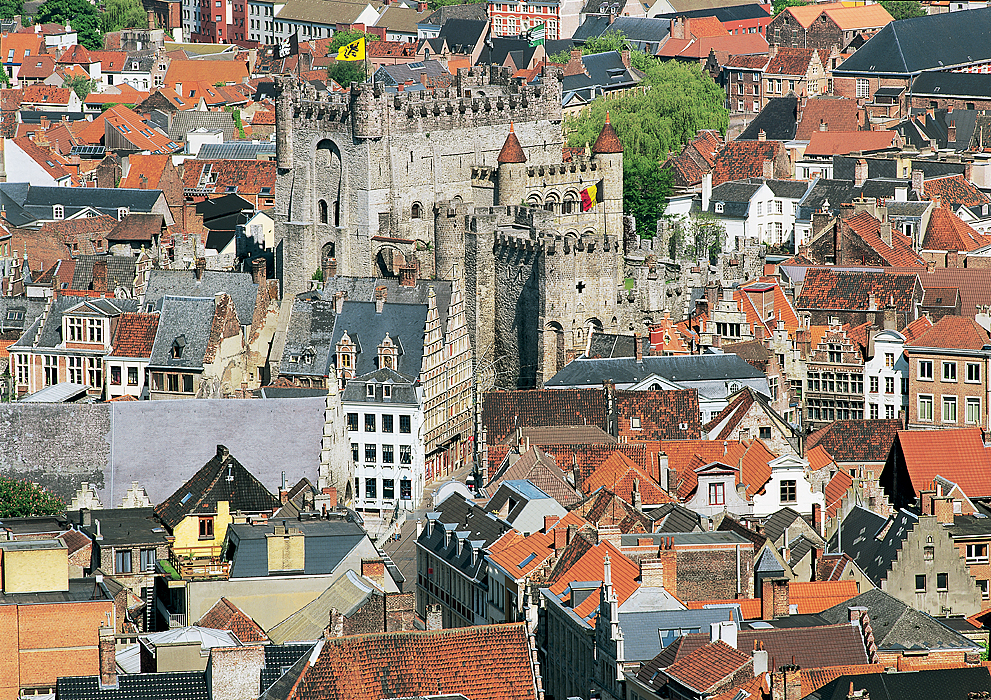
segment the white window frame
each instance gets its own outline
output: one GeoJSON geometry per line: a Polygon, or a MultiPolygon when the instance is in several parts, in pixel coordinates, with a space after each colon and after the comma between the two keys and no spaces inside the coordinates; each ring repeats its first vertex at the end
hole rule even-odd
{"type": "Polygon", "coordinates": [[[981,364],[974,362],[966,362],[966,368],[965,383],[980,384],[981,382],[981,364]],[[971,371],[975,369],[976,379],[971,379],[971,371]]]}
{"type": "Polygon", "coordinates": [[[930,394],[919,394],[917,401],[917,412],[919,421],[930,422],[934,422],[934,396],[930,394]],[[928,417],[925,416],[922,408],[924,404],[928,404],[928,417]]]}
{"type": "Polygon", "coordinates": [[[919,359],[917,366],[917,378],[921,381],[934,381],[934,360],[919,359]]]}
{"type": "Polygon", "coordinates": [[[981,399],[978,397],[967,397],[965,401],[965,423],[971,425],[981,425],[981,399]],[[976,416],[971,420],[972,409],[976,406],[976,416]]]}
{"type": "Polygon", "coordinates": [[[956,395],[941,395],[941,422],[946,423],[958,423],[958,403],[956,395]],[[947,415],[950,411],[946,410],[952,406],[952,420],[948,419],[947,415]]]}
{"type": "Polygon", "coordinates": [[[949,383],[953,383],[957,382],[957,361],[944,361],[941,362],[941,381],[949,383]],[[952,369],[952,371],[948,371],[952,369]]]}

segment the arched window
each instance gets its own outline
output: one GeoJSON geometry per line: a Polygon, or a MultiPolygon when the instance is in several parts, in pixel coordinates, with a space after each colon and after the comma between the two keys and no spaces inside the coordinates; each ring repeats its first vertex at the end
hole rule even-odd
{"type": "Polygon", "coordinates": [[[418,202],[413,202],[411,209],[411,219],[422,219],[422,205],[418,202]]]}
{"type": "Polygon", "coordinates": [[[575,213],[577,198],[573,192],[567,192],[562,205],[562,214],[570,214],[575,213]]]}
{"type": "Polygon", "coordinates": [[[328,224],[328,203],[322,199],[318,201],[318,209],[319,223],[324,224],[328,224]]]}

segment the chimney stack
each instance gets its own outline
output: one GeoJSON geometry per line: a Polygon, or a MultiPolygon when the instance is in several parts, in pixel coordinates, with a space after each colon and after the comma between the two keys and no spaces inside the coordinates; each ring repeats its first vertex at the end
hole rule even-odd
{"type": "Polygon", "coordinates": [[[387,298],[387,289],[383,286],[375,288],[375,297],[376,313],[379,314],[383,313],[384,304],[387,298]]]}
{"type": "Polygon", "coordinates": [[[643,350],[642,337],[639,331],[634,334],[634,342],[635,358],[637,363],[641,363],[643,360],[643,350]]]}
{"type": "Polygon", "coordinates": [[[108,292],[107,265],[107,260],[100,259],[94,262],[93,266],[92,281],[92,290],[98,292],[108,292]]]}
{"type": "Polygon", "coordinates": [[[861,187],[868,177],[868,162],[862,158],[857,160],[855,164],[854,183],[854,187],[861,187]]]}
{"type": "Polygon", "coordinates": [[[640,569],[641,587],[655,587],[660,588],[664,587],[663,568],[663,562],[657,558],[645,558],[640,560],[640,569]]]}
{"type": "Polygon", "coordinates": [[[426,622],[425,627],[426,631],[431,631],[443,629],[442,607],[438,604],[433,604],[426,607],[426,622]]]}
{"type": "Polygon", "coordinates": [[[790,611],[789,600],[789,583],[787,578],[770,578],[762,580],[761,597],[762,619],[772,620],[778,617],[788,616],[790,611]]]}
{"type": "Polygon", "coordinates": [[[774,165],[773,161],[769,159],[764,159],[762,166],[762,177],[765,179],[774,179],[774,165]]]}
{"type": "Polygon", "coordinates": [[[327,264],[326,268],[327,272],[326,278],[337,277],[338,265],[336,257],[332,257],[327,260],[327,264]]]}
{"type": "Polygon", "coordinates": [[[758,141],[766,141],[766,133],[762,128],[758,133],[758,141]]]}
{"type": "Polygon", "coordinates": [[[110,627],[101,627],[99,630],[99,642],[98,642],[100,686],[104,688],[112,687],[116,688],[118,684],[116,667],[115,646],[115,630],[110,627]]]}
{"type": "Polygon", "coordinates": [[[375,558],[361,559],[361,575],[371,580],[385,591],[385,568],[384,559],[380,557],[375,558]]]}
{"type": "Polygon", "coordinates": [[[197,257],[195,263],[195,277],[197,281],[202,280],[203,275],[206,269],[206,260],[202,257],[197,257]]]}
{"type": "Polygon", "coordinates": [[[255,284],[260,285],[264,284],[267,279],[267,263],[264,257],[259,257],[252,260],[252,279],[255,284]]]}

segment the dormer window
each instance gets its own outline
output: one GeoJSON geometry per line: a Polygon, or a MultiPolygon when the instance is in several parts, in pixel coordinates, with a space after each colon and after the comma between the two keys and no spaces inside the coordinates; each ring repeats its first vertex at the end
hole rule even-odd
{"type": "Polygon", "coordinates": [[[117,217],[118,221],[122,220],[126,216],[129,214],[129,207],[118,207],[117,212],[117,217]]]}
{"type": "Polygon", "coordinates": [[[374,384],[368,383],[370,384],[366,384],[366,398],[375,398],[375,388],[374,384]]]}
{"type": "Polygon", "coordinates": [[[187,342],[185,335],[183,334],[175,338],[175,339],[170,350],[170,355],[171,359],[181,359],[187,342]]]}
{"type": "Polygon", "coordinates": [[[391,386],[387,384],[383,386],[383,398],[391,398],[391,386]]]}
{"type": "Polygon", "coordinates": [[[714,205],[714,209],[715,213],[719,214],[724,213],[724,203],[722,202],[716,202],[714,205]]]}
{"type": "Polygon", "coordinates": [[[378,363],[378,367],[387,369],[396,370],[398,366],[398,359],[399,349],[396,343],[390,337],[388,332],[380,345],[379,345],[377,354],[378,363]]]}
{"type": "Polygon", "coordinates": [[[84,319],[80,318],[68,317],[66,322],[67,330],[67,340],[74,342],[82,342],[85,340],[84,329],[84,319]]]}
{"type": "Polygon", "coordinates": [[[60,204],[54,204],[53,207],[53,220],[63,220],[65,216],[64,210],[64,206],[60,204]]]}
{"type": "Polygon", "coordinates": [[[89,319],[87,324],[88,328],[88,341],[94,343],[103,343],[103,319],[89,319]]]}
{"type": "Polygon", "coordinates": [[[357,362],[357,355],[360,351],[357,341],[357,337],[352,338],[349,333],[345,330],[336,347],[336,359],[338,371],[338,377],[343,380],[349,379],[355,377],[355,370],[357,362]]]}

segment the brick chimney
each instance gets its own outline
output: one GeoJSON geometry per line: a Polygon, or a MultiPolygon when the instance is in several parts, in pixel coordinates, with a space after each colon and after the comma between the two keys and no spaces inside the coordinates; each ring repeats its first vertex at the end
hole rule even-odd
{"type": "Polygon", "coordinates": [[[779,667],[779,672],[773,674],[772,683],[772,700],[794,700],[802,697],[801,675],[799,666],[792,664],[779,667]]]}
{"type": "Polygon", "coordinates": [[[201,280],[205,271],[206,267],[206,262],[205,258],[198,257],[195,262],[195,272],[194,272],[196,280],[201,280]]]}
{"type": "Polygon", "coordinates": [[[947,139],[950,144],[955,143],[957,139],[956,132],[955,120],[951,120],[947,128],[947,139]]]}
{"type": "Polygon", "coordinates": [[[417,277],[417,271],[415,266],[407,265],[399,269],[399,275],[400,285],[406,287],[411,287],[415,286],[417,277]]]}
{"type": "Polygon", "coordinates": [[[858,159],[855,164],[854,183],[854,187],[861,187],[868,177],[868,162],[864,159],[858,159]]]}
{"type": "Polygon", "coordinates": [[[954,520],[953,507],[953,503],[951,498],[947,496],[936,496],[932,497],[933,514],[939,524],[953,524],[954,520]]]}
{"type": "Polygon", "coordinates": [[[627,69],[631,68],[630,59],[630,52],[628,49],[624,49],[621,53],[622,62],[627,69]]]}
{"type": "Polygon", "coordinates": [[[371,580],[385,591],[385,568],[384,559],[380,557],[374,558],[363,558],[361,561],[361,575],[371,580]]]}
{"type": "Polygon", "coordinates": [[[98,260],[93,263],[92,286],[92,290],[98,292],[108,292],[107,267],[107,260],[98,260]]]}
{"type": "Polygon", "coordinates": [[[762,177],[766,179],[774,179],[774,165],[773,161],[769,159],[764,159],[762,166],[762,177]]]}
{"type": "Polygon", "coordinates": [[[766,141],[766,133],[762,128],[758,133],[758,141],[766,141]]]}
{"type": "Polygon", "coordinates": [[[762,583],[761,597],[762,619],[769,620],[789,615],[789,597],[788,578],[781,578],[774,578],[764,579],[762,583]]]}
{"type": "Polygon", "coordinates": [[[669,32],[672,39],[685,39],[687,31],[687,17],[678,16],[670,20],[670,28],[669,32]]]}
{"type": "Polygon", "coordinates": [[[643,348],[642,337],[639,331],[634,334],[634,342],[635,358],[637,363],[641,363],[643,359],[643,348]]]}
{"type": "Polygon", "coordinates": [[[663,563],[660,559],[654,558],[645,558],[640,560],[640,569],[641,587],[664,587],[664,568],[663,563]]]}
{"type": "Polygon", "coordinates": [[[99,653],[99,665],[100,683],[101,687],[117,687],[118,683],[117,678],[115,650],[115,630],[110,627],[101,627],[99,630],[99,641],[98,645],[99,653]]]}
{"type": "Polygon", "coordinates": [[[443,629],[443,622],[442,609],[439,604],[434,604],[426,606],[426,616],[425,627],[426,631],[440,630],[443,629]]]}
{"type": "Polygon", "coordinates": [[[255,284],[260,285],[264,284],[267,279],[267,263],[264,257],[259,257],[252,260],[252,279],[255,284]]]}
{"type": "Polygon", "coordinates": [[[544,525],[543,530],[545,534],[549,532],[560,519],[559,516],[544,515],[544,525]]]}
{"type": "Polygon", "coordinates": [[[147,13],[147,21],[149,29],[155,29],[156,19],[154,11],[149,10],[147,13]]]}
{"type": "Polygon", "coordinates": [[[337,277],[338,265],[336,257],[332,257],[327,260],[326,269],[326,278],[337,277]]]}
{"type": "Polygon", "coordinates": [[[375,288],[375,297],[376,313],[381,314],[387,298],[387,289],[383,286],[375,288]]]}

